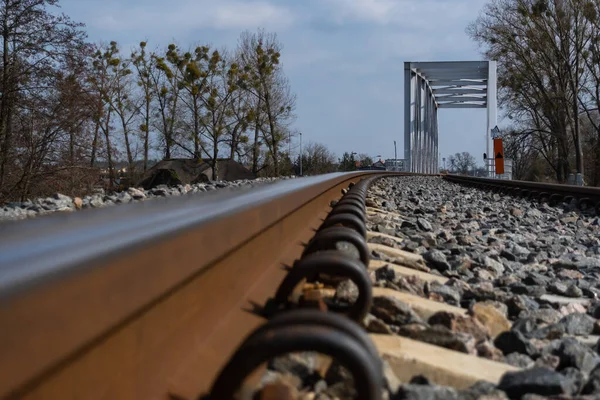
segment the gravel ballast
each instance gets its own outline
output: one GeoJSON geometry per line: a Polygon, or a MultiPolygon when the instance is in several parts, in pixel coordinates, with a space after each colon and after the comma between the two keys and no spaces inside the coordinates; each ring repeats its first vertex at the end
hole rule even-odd
{"type": "MultiPolygon", "coordinates": [[[[398,241],[374,236],[368,242],[382,244],[422,256],[424,262],[408,264],[373,249],[371,259],[392,262],[444,278],[444,284],[399,275],[387,264],[372,273],[373,286],[392,289],[462,308],[468,312],[463,317],[446,312],[438,312],[426,319],[420,317],[410,305],[393,298],[375,296],[371,310],[363,325],[368,332],[403,336],[445,348],[517,367],[522,370],[505,374],[497,384],[481,381],[469,388],[461,390],[436,385],[423,376],[414,376],[411,382],[400,384],[391,370],[386,369],[385,398],[397,399],[600,399],[600,343],[596,335],[600,333],[600,280],[600,219],[595,215],[582,213],[565,203],[553,207],[517,197],[505,196],[448,182],[439,177],[400,177],[381,179],[368,190],[367,206],[382,211],[370,214],[367,219],[367,229],[396,237],[398,241]]],[[[323,399],[346,398],[340,393],[350,393],[352,382],[348,380],[307,380],[304,375],[293,387],[298,398],[323,399]]],[[[292,370],[278,370],[271,373],[295,375],[292,370]]],[[[348,282],[343,282],[337,291],[348,291],[348,282]]]]}
{"type": "Polygon", "coordinates": [[[214,181],[190,185],[188,184],[171,187],[160,185],[148,190],[133,187],[120,192],[107,192],[99,188],[95,193],[81,198],[68,196],[58,193],[50,197],[33,199],[22,202],[12,202],[0,207],[0,223],[4,221],[11,221],[32,218],[56,212],[71,212],[83,209],[110,207],[121,204],[133,203],[172,196],[179,196],[213,191],[223,189],[250,188],[278,181],[284,179],[290,179],[294,177],[285,177],[281,178],[258,178],[254,180],[222,181],[214,181]]]}

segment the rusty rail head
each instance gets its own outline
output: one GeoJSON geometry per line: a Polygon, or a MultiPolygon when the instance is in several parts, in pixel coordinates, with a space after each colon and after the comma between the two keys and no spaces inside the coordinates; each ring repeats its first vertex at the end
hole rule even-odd
{"type": "Polygon", "coordinates": [[[272,295],[285,274],[282,263],[290,265],[299,255],[328,210],[330,201],[341,197],[341,190],[362,177],[400,174],[364,171],[352,173],[341,173],[284,181],[249,190],[228,190],[156,200],[70,214],[56,214],[32,220],[0,225],[0,327],[0,397],[146,398],[164,398],[167,392],[183,397],[206,390],[217,370],[244,335],[260,323],[260,319],[241,307],[251,302],[259,303],[272,295]],[[197,376],[201,364],[205,376],[197,376]]]}
{"type": "Polygon", "coordinates": [[[271,202],[275,202],[282,197],[298,194],[300,198],[287,207],[279,208],[276,217],[282,217],[281,212],[291,212],[309,197],[314,196],[324,188],[342,181],[355,181],[359,178],[383,173],[366,172],[336,173],[314,177],[287,180],[252,189],[244,188],[235,188],[182,196],[176,196],[133,204],[128,204],[100,209],[86,210],[69,214],[58,213],[29,220],[11,222],[0,225],[0,300],[34,284],[75,272],[78,266],[129,250],[138,245],[147,245],[154,240],[159,240],[171,234],[180,234],[186,230],[206,225],[213,221],[231,217],[243,211],[271,202]]]}

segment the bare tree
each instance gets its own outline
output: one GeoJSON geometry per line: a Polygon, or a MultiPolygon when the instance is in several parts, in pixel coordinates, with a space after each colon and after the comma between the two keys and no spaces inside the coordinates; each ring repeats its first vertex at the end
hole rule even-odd
{"type": "Polygon", "coordinates": [[[138,86],[141,90],[141,101],[140,112],[142,121],[139,128],[143,141],[143,172],[147,170],[148,166],[150,139],[151,113],[151,109],[153,102],[153,98],[156,94],[152,79],[152,61],[146,50],[147,42],[144,41],[139,44],[139,50],[134,51],[131,56],[132,63],[137,73],[137,82],[138,86]]]}
{"type": "Polygon", "coordinates": [[[122,131],[128,164],[128,173],[131,180],[135,171],[133,147],[132,139],[135,131],[133,127],[139,115],[139,106],[133,94],[131,60],[119,56],[120,51],[117,43],[113,41],[110,45],[105,54],[108,59],[109,68],[107,70],[109,82],[109,90],[104,93],[106,100],[118,118],[120,127],[122,131]]]}
{"type": "Polygon", "coordinates": [[[178,115],[178,108],[183,77],[180,69],[176,68],[179,62],[179,52],[176,44],[170,44],[167,49],[165,58],[155,53],[151,56],[154,64],[150,75],[153,85],[153,89],[157,97],[158,108],[157,112],[159,119],[157,126],[162,135],[164,143],[164,158],[169,160],[172,156],[172,148],[175,142],[175,128],[178,115]]]}
{"type": "Polygon", "coordinates": [[[229,158],[234,160],[236,155],[241,159],[243,151],[240,146],[249,142],[249,136],[247,135],[247,131],[250,126],[251,122],[252,99],[243,91],[238,88],[233,95],[229,106],[229,110],[231,123],[227,124],[226,129],[226,137],[225,142],[229,147],[229,158]]]}
{"type": "MultiPolygon", "coordinates": [[[[303,175],[307,175],[308,176],[329,173],[335,171],[335,165],[336,157],[326,146],[320,143],[309,142],[303,149],[302,156],[303,175]]],[[[297,169],[299,170],[299,159],[296,162],[297,169]]]]}
{"type": "Polygon", "coordinates": [[[57,70],[65,58],[75,49],[84,47],[85,34],[81,29],[82,25],[71,21],[67,16],[51,12],[47,9],[56,5],[57,0],[1,0],[0,5],[0,37],[2,41],[2,63],[0,67],[0,88],[2,95],[0,99],[0,192],[4,192],[7,175],[11,173],[13,182],[19,173],[12,174],[11,170],[20,170],[22,166],[15,163],[19,158],[19,148],[18,143],[23,120],[18,114],[30,108],[24,104],[34,97],[40,101],[50,94],[46,89],[50,88],[55,80],[57,70]]]}
{"type": "Polygon", "coordinates": [[[273,163],[275,175],[279,173],[279,155],[280,147],[285,137],[284,133],[294,118],[294,114],[296,98],[290,89],[289,83],[283,72],[280,63],[280,52],[282,47],[275,34],[268,34],[261,30],[256,33],[243,32],[238,45],[238,54],[243,72],[241,85],[254,99],[254,112],[251,114],[255,129],[254,140],[254,155],[253,170],[257,169],[258,152],[261,142],[259,142],[259,131],[262,132],[263,142],[268,148],[270,157],[273,163]]]}
{"type": "Polygon", "coordinates": [[[359,163],[361,167],[368,167],[372,166],[374,162],[372,158],[368,154],[364,153],[359,153],[357,156],[359,163]]]}
{"type": "Polygon", "coordinates": [[[539,142],[535,133],[526,128],[520,129],[515,126],[506,130],[506,132],[503,136],[503,145],[505,158],[512,160],[512,175],[513,179],[522,180],[532,179],[533,178],[530,174],[536,164],[539,160],[542,153],[539,149],[539,142]]]}
{"type": "Polygon", "coordinates": [[[574,148],[576,169],[583,174],[582,150],[579,135],[579,106],[581,86],[585,80],[584,61],[589,40],[590,25],[584,15],[584,0],[493,0],[484,7],[478,19],[468,27],[468,33],[484,47],[486,57],[499,61],[500,102],[507,108],[509,115],[521,124],[526,124],[535,132],[542,152],[554,170],[559,181],[565,181],[570,170],[569,161],[572,148],[574,148]]]}
{"type": "Polygon", "coordinates": [[[202,84],[202,98],[203,106],[206,111],[202,121],[206,138],[211,143],[212,149],[211,165],[213,172],[212,180],[217,178],[218,156],[219,146],[226,141],[226,133],[239,123],[232,109],[234,100],[237,94],[241,80],[241,74],[237,64],[228,62],[227,54],[216,50],[211,51],[209,47],[204,47],[203,69],[206,78],[202,84]]]}
{"type": "Polygon", "coordinates": [[[196,47],[194,54],[188,52],[183,55],[177,55],[179,61],[176,67],[180,70],[182,77],[181,87],[184,93],[181,97],[181,101],[187,106],[188,116],[184,122],[186,131],[192,131],[191,135],[184,135],[184,142],[191,136],[193,148],[189,148],[184,144],[179,145],[196,159],[201,159],[203,150],[208,156],[209,152],[206,150],[202,140],[202,136],[204,132],[202,123],[203,111],[203,88],[206,83],[207,75],[202,69],[202,62],[207,56],[205,47],[196,47]]]}
{"type": "Polygon", "coordinates": [[[109,187],[113,188],[116,177],[114,161],[115,149],[113,145],[113,127],[111,123],[116,111],[114,104],[116,93],[116,81],[112,71],[120,62],[116,55],[117,51],[116,42],[112,42],[107,45],[103,45],[99,48],[94,56],[93,63],[93,69],[94,73],[89,79],[91,86],[97,93],[100,104],[98,109],[97,120],[98,127],[103,134],[106,148],[105,152],[109,173],[109,187]]]}
{"type": "Polygon", "coordinates": [[[453,155],[449,156],[449,170],[455,173],[463,174],[467,174],[476,167],[476,161],[474,157],[470,153],[466,152],[456,153],[453,155]]]}

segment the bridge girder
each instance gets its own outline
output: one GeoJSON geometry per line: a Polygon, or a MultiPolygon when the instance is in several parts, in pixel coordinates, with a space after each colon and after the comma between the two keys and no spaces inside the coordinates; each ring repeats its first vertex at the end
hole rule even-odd
{"type": "Polygon", "coordinates": [[[437,173],[439,168],[438,151],[438,109],[443,108],[449,109],[462,108],[487,108],[486,154],[492,154],[490,146],[491,131],[497,122],[497,92],[496,61],[452,61],[450,62],[405,62],[405,158],[405,164],[410,172],[427,173],[437,173]]]}

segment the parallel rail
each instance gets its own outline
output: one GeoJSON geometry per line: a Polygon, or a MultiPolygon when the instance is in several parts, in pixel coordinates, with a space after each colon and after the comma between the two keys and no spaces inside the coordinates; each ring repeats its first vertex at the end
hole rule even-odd
{"type": "Polygon", "coordinates": [[[595,187],[545,183],[511,180],[504,180],[454,175],[441,175],[446,179],[452,182],[469,185],[489,190],[500,191],[511,194],[523,196],[542,201],[549,201],[552,205],[562,201],[569,202],[574,200],[579,207],[584,208],[589,208],[594,207],[600,211],[600,187],[595,187]]]}
{"type": "Polygon", "coordinates": [[[245,192],[204,194],[202,200],[193,195],[62,215],[55,215],[0,226],[0,393],[1,398],[48,398],[125,399],[194,398],[209,391],[217,374],[243,339],[265,321],[252,310],[267,303],[288,272],[283,266],[293,264],[331,209],[330,203],[342,197],[342,191],[363,178],[391,175],[379,172],[356,172],[285,181],[245,192]]]}

